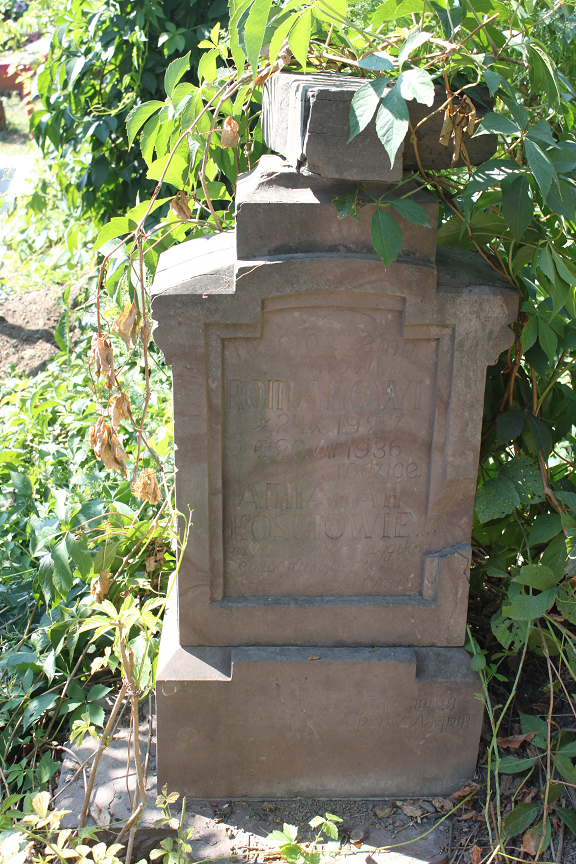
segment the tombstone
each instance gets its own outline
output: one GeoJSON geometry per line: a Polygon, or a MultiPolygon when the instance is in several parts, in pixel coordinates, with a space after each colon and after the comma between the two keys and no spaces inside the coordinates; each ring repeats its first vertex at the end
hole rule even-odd
{"type": "MultiPolygon", "coordinates": [[[[369,240],[373,205],[362,208],[359,220],[339,219],[332,200],[352,187],[344,126],[331,149],[316,146],[311,137],[344,123],[356,80],[318,76],[277,76],[264,87],[263,126],[267,142],[284,156],[268,155],[238,182],[236,231],[186,242],[162,254],[153,288],[154,336],[173,372],[177,508],[192,521],[175,597],[165,618],[157,676],[158,784],[198,798],[371,797],[449,794],[474,775],[483,710],[479,680],[464,649],[473,505],[478,464],[485,371],[512,342],[518,296],[476,254],[436,246],[438,202],[423,189],[413,195],[427,212],[432,227],[415,226],[394,214],[404,233],[402,253],[386,270],[369,240]]],[[[380,170],[365,186],[381,196],[401,175],[403,153],[392,167],[370,126],[359,143],[362,158],[380,170]]],[[[421,146],[434,161],[434,141],[421,146]]]]}

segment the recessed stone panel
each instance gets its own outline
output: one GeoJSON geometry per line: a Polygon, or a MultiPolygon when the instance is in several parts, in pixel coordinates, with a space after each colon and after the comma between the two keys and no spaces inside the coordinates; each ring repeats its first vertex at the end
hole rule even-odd
{"type": "Polygon", "coordinates": [[[404,338],[402,323],[403,302],[397,297],[379,308],[320,305],[265,312],[259,338],[222,338],[222,445],[224,598],[263,596],[421,596],[427,512],[430,485],[431,445],[435,416],[438,363],[438,338],[404,338]]]}

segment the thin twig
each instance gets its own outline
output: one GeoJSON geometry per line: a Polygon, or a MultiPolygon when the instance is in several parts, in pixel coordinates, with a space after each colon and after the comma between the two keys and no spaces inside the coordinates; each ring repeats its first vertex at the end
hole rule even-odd
{"type": "Polygon", "coordinates": [[[97,770],[100,759],[109,742],[110,733],[117,713],[127,691],[127,682],[123,681],[122,686],[119,692],[104,731],[101,736],[100,743],[93,762],[81,813],[78,821],[78,825],[80,830],[84,829],[91,794],[94,784],[97,770]]]}

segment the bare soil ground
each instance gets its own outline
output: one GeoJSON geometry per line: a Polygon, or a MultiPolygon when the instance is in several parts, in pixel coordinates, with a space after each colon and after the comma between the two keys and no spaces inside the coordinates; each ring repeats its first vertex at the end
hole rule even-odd
{"type": "Polygon", "coordinates": [[[15,369],[28,375],[37,374],[58,350],[53,334],[63,310],[57,305],[58,295],[51,287],[37,291],[19,292],[0,304],[0,378],[4,378],[15,369]]]}

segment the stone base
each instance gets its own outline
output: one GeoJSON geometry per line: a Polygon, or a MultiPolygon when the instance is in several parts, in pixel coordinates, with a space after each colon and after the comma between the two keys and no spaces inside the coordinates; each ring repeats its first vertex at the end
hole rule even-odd
{"type": "Polygon", "coordinates": [[[165,620],[157,674],[158,786],[197,798],[237,798],[433,796],[450,794],[474,775],[483,710],[475,695],[482,688],[465,651],[459,648],[326,648],[278,647],[186,648],[180,647],[174,607],[165,620]]]}

